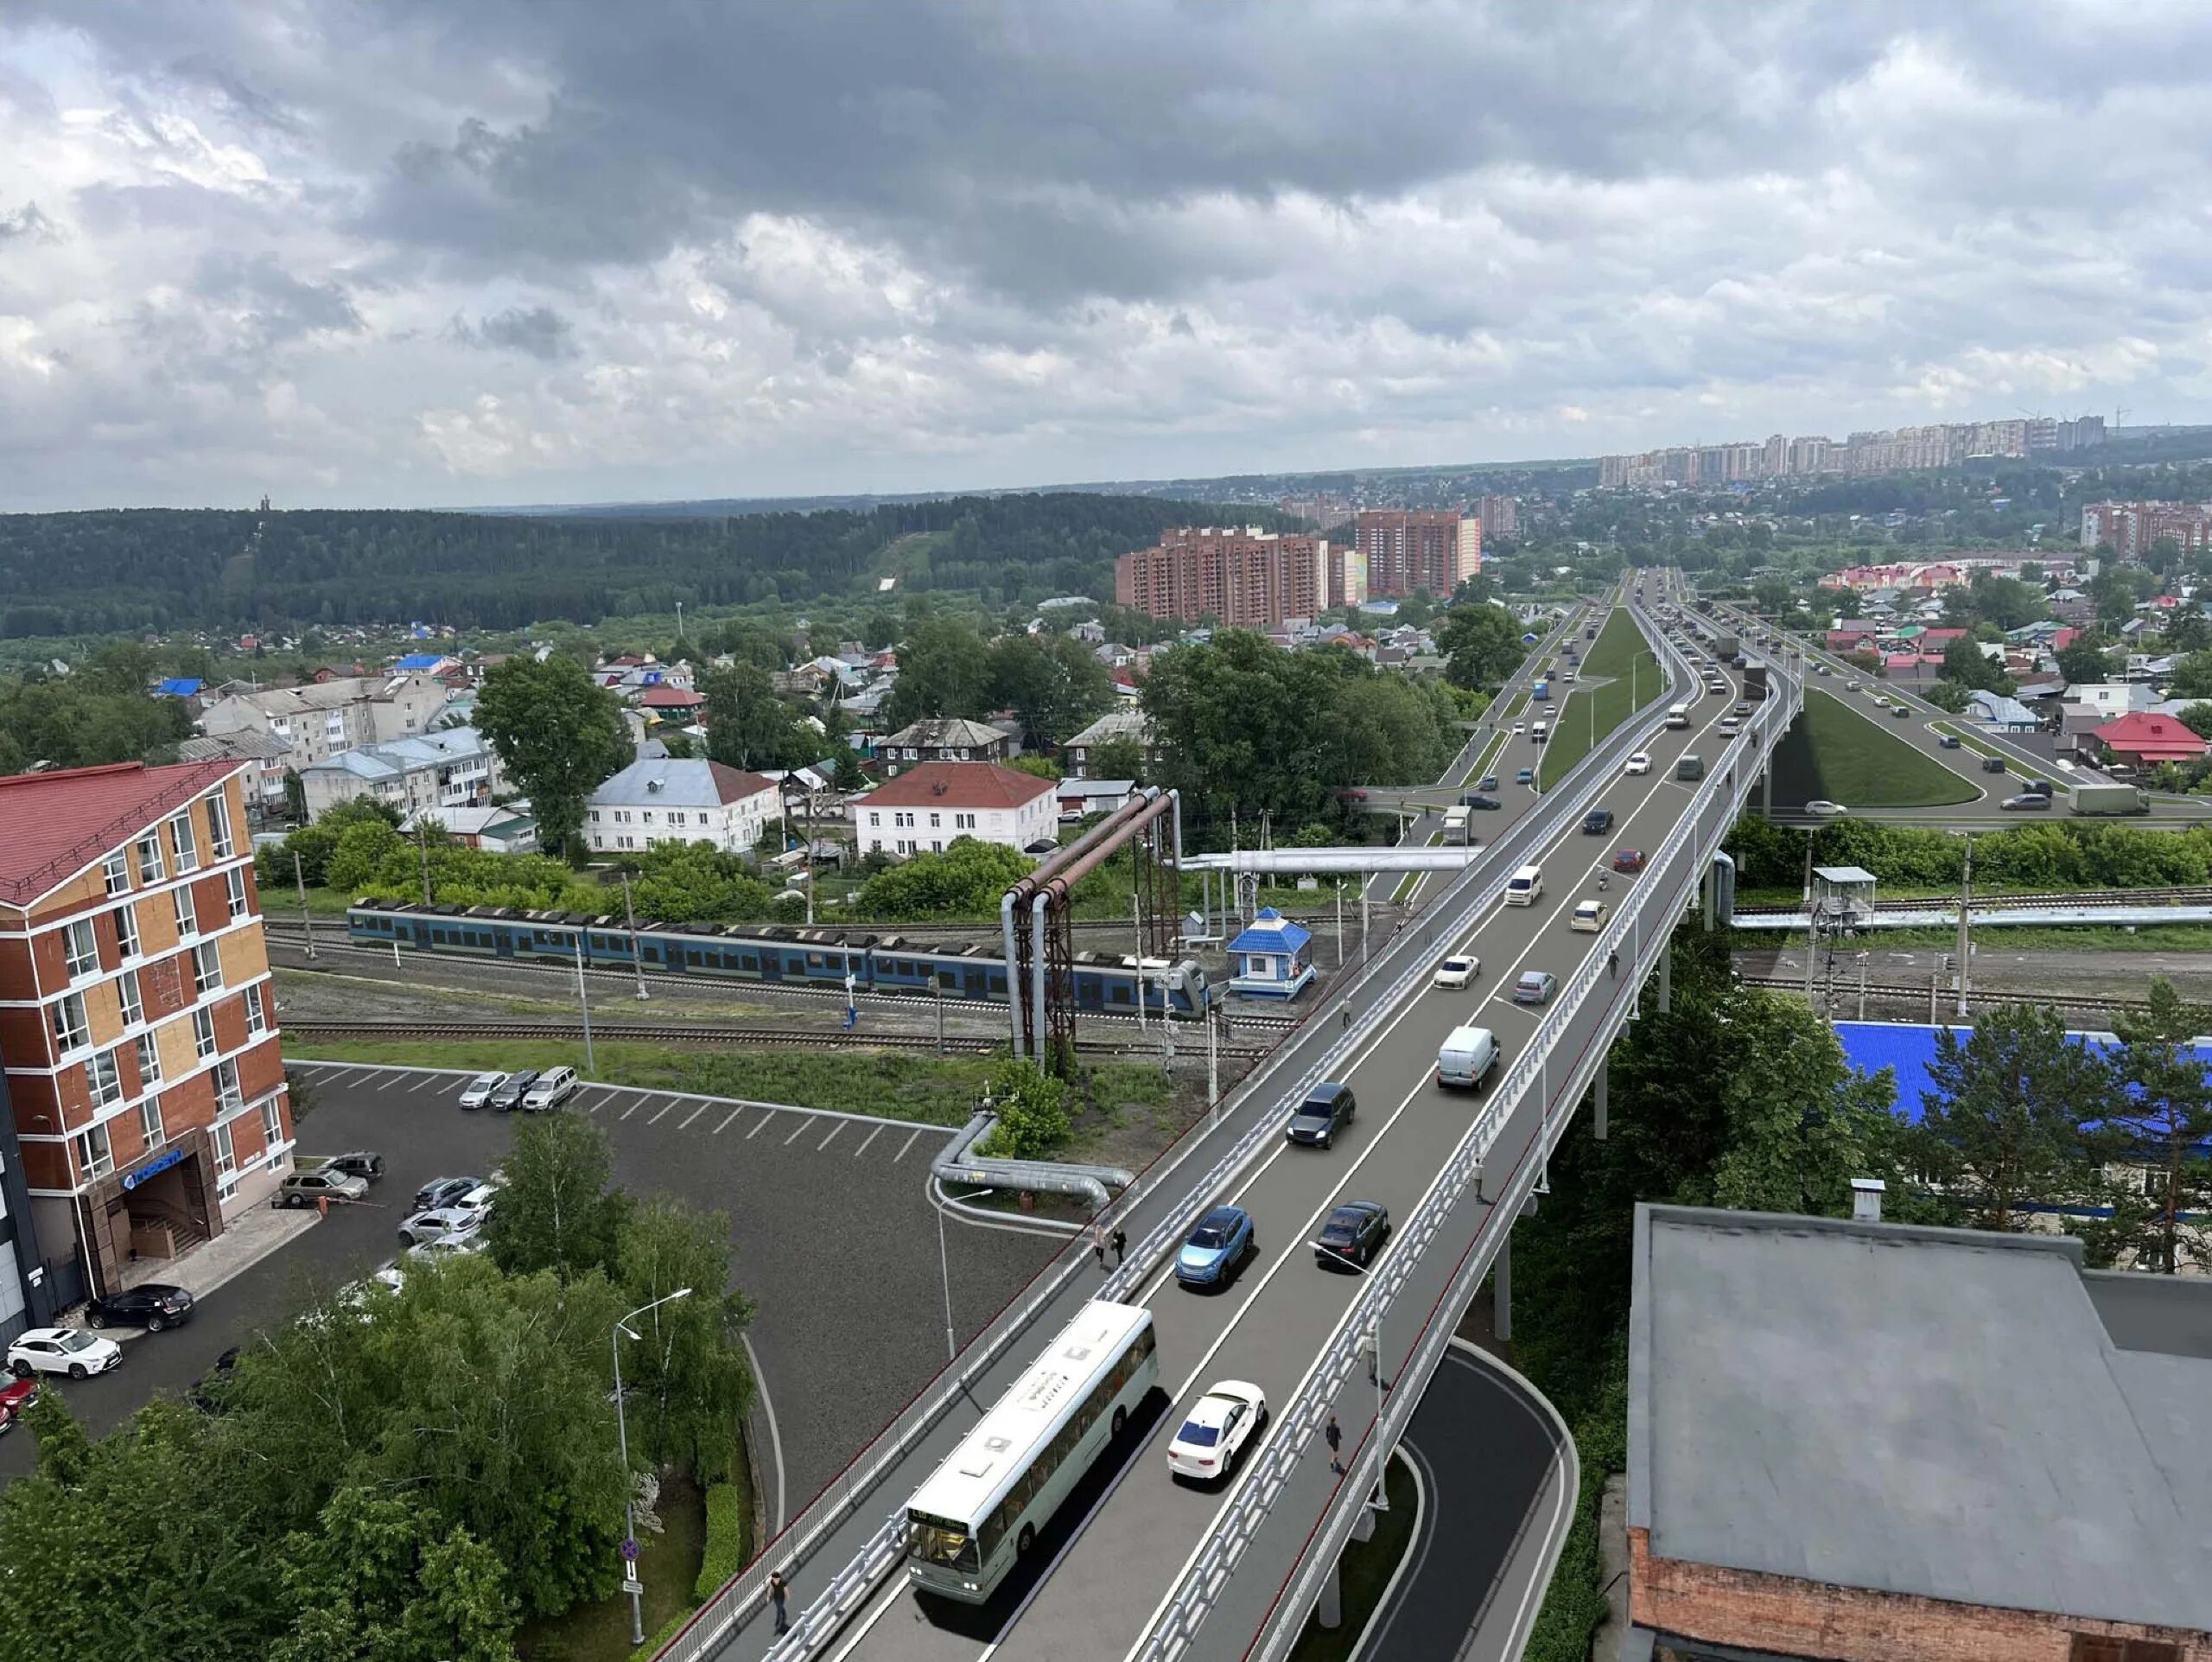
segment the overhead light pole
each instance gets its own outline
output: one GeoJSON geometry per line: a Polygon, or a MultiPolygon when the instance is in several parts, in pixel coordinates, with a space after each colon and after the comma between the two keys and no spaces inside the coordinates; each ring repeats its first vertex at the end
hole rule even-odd
{"type": "Polygon", "coordinates": [[[642,1646],[645,1639],[642,1620],[642,1588],[639,1575],[634,1519],[634,1481],[627,1454],[626,1401],[621,1379],[620,1340],[622,1336],[640,1337],[628,1324],[662,1305],[690,1296],[693,1289],[686,1286],[637,1309],[616,1321],[610,1334],[618,1421],[618,1442],[625,1488],[625,1519],[623,1551],[626,1576],[631,1603],[631,1642],[633,1647],[642,1646]]]}

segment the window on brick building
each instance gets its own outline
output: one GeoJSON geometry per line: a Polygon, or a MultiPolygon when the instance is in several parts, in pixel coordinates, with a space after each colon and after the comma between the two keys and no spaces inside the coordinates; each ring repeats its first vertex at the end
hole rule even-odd
{"type": "Polygon", "coordinates": [[[226,1058],[219,1063],[213,1075],[219,1115],[232,1113],[243,1109],[245,1101],[235,1061],[226,1058]]]}
{"type": "Polygon", "coordinates": [[[233,845],[225,798],[219,795],[207,799],[205,805],[209,830],[211,856],[219,859],[229,857],[233,852],[233,845]]]}
{"type": "Polygon", "coordinates": [[[139,879],[143,884],[162,882],[165,875],[165,868],[158,834],[149,832],[136,844],[139,879]]]}
{"type": "Polygon", "coordinates": [[[126,1027],[136,1025],[143,1019],[143,1009],[138,976],[136,971],[125,971],[118,979],[117,984],[123,1020],[126,1027]]]}
{"type": "Polygon", "coordinates": [[[107,1129],[104,1126],[94,1126],[79,1134],[72,1139],[82,1177],[88,1180],[104,1176],[113,1168],[114,1161],[107,1129]]]}
{"type": "Polygon", "coordinates": [[[212,1010],[203,1008],[194,1010],[192,1017],[197,1058],[203,1060],[213,1055],[219,1048],[212,1010]]]}
{"type": "Polygon", "coordinates": [[[140,1105],[139,1114],[144,1146],[149,1151],[160,1148],[166,1139],[165,1128],[158,1098],[149,1097],[140,1105]]]}
{"type": "Polygon", "coordinates": [[[279,1104],[274,1099],[263,1103],[260,1112],[265,1145],[273,1162],[280,1154],[283,1146],[282,1116],[279,1104]]]}
{"type": "Polygon", "coordinates": [[[172,891],[175,927],[180,936],[188,936],[197,933],[199,927],[195,905],[189,886],[182,886],[172,891]]]}
{"type": "Polygon", "coordinates": [[[110,1106],[122,1099],[123,1091],[117,1050],[111,1048],[95,1053],[86,1065],[87,1084],[92,1104],[96,1109],[110,1106]]]}
{"type": "Polygon", "coordinates": [[[138,956],[142,949],[140,937],[133,907],[128,903],[115,909],[112,914],[120,957],[126,959],[138,956]]]}
{"type": "Polygon", "coordinates": [[[219,949],[214,942],[203,942],[193,949],[195,994],[204,994],[223,985],[219,949]]]}
{"type": "Polygon", "coordinates": [[[219,1124],[211,1128],[210,1137],[214,1152],[217,1173],[219,1198],[226,1198],[237,1186],[236,1162],[231,1128],[228,1124],[219,1124]]]}
{"type": "Polygon", "coordinates": [[[96,937],[90,920],[78,919],[66,925],[62,934],[66,966],[72,979],[97,972],[99,966],[96,937]]]}
{"type": "Polygon", "coordinates": [[[158,1044],[151,1033],[141,1034],[136,1041],[137,1055],[142,1080],[148,1086],[159,1082],[163,1077],[158,1044]]]}
{"type": "Polygon", "coordinates": [[[105,893],[111,895],[128,891],[129,884],[128,860],[124,851],[118,850],[107,856],[104,863],[103,873],[105,893]]]}
{"type": "Polygon", "coordinates": [[[67,1053],[89,1042],[90,1035],[86,1006],[81,995],[72,993],[65,996],[51,1007],[50,1014],[57,1051],[67,1053]]]}
{"type": "Polygon", "coordinates": [[[229,915],[233,920],[245,917],[248,908],[248,900],[245,869],[241,866],[233,866],[226,873],[229,915]]]}
{"type": "Polygon", "coordinates": [[[188,813],[176,815],[170,822],[171,840],[174,850],[177,871],[181,875],[196,869],[200,863],[194,831],[188,813]]]}

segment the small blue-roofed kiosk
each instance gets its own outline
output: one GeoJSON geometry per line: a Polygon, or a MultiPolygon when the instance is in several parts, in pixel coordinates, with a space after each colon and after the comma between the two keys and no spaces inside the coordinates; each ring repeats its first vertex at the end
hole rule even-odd
{"type": "Polygon", "coordinates": [[[1316,978],[1316,971],[1305,955],[1312,939],[1310,932],[1270,907],[1259,910],[1250,925],[1230,942],[1227,949],[1236,965],[1230,984],[1234,991],[1258,997],[1293,999],[1316,978]]]}

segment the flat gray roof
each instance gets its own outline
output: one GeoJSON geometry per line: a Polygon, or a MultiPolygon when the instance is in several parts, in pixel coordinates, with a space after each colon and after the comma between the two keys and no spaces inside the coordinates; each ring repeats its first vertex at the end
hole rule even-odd
{"type": "Polygon", "coordinates": [[[2083,1275],[2078,1241],[1646,1205],[1637,1209],[1630,1342],[1629,1518],[1662,1557],[1967,1603],[2212,1631],[2212,1283],[2083,1275]]]}

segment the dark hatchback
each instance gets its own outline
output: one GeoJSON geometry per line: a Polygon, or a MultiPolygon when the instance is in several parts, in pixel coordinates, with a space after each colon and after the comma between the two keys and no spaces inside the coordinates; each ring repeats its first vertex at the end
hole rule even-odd
{"type": "Polygon", "coordinates": [[[147,1283],[90,1301],[86,1317],[91,1327],[138,1326],[156,1333],[189,1320],[194,1303],[194,1296],[186,1289],[168,1283],[147,1283]]]}
{"type": "Polygon", "coordinates": [[[1352,1122],[1356,1104],[1351,1088],[1345,1083],[1325,1081],[1313,1086],[1288,1122],[1286,1135],[1290,1142],[1330,1148],[1338,1131],[1352,1122]]]}
{"type": "Polygon", "coordinates": [[[1583,818],[1581,829],[1585,835],[1601,835],[1611,830],[1616,821],[1611,810],[1600,807],[1592,809],[1583,818]]]}
{"type": "Polygon", "coordinates": [[[1325,1268],[1337,1269],[1351,1264],[1363,1268],[1370,1264],[1391,1231],[1387,1207],[1372,1201],[1347,1201],[1332,1209],[1313,1246],[1316,1263],[1325,1268]]]}
{"type": "Polygon", "coordinates": [[[1460,805],[1473,811],[1497,811],[1503,806],[1497,798],[1478,793],[1463,795],[1460,805]]]}
{"type": "Polygon", "coordinates": [[[539,1076],[537,1070],[525,1070],[511,1074],[486,1099],[486,1106],[497,1111],[512,1112],[520,1108],[529,1090],[539,1076]]]}

